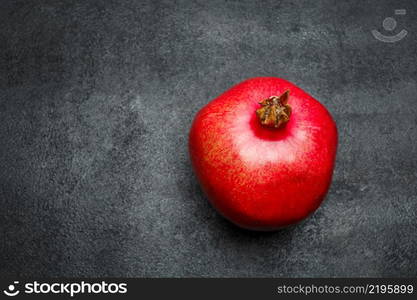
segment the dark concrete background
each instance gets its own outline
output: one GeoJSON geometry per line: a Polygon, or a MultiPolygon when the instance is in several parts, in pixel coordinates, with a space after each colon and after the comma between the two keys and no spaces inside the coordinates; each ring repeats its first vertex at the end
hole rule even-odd
{"type": "Polygon", "coordinates": [[[417,66],[417,1],[163,1],[0,1],[0,201],[0,276],[242,276],[417,276],[417,270],[417,66]],[[278,76],[292,81],[324,103],[336,119],[340,134],[340,144],[333,184],[325,202],[315,214],[299,225],[273,233],[257,233],[240,230],[221,218],[208,204],[193,175],[187,153],[187,135],[194,114],[211,99],[241,80],[255,76],[278,76]],[[407,16],[397,16],[398,30],[405,28],[410,32],[404,40],[393,44],[380,43],[369,33],[372,29],[382,30],[382,20],[399,8],[407,9],[407,16]]]}

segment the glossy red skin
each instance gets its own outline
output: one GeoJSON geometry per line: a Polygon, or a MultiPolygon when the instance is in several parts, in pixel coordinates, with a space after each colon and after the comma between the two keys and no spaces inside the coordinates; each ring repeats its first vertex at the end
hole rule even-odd
{"type": "Polygon", "coordinates": [[[338,137],[336,124],[325,107],[305,92],[291,83],[282,79],[270,77],[251,78],[238,84],[212,101],[199,111],[193,122],[189,137],[189,149],[192,163],[199,181],[213,206],[225,217],[240,227],[256,230],[274,230],[297,222],[305,218],[319,207],[330,186],[336,154],[338,137]],[[273,95],[279,95],[290,89],[289,105],[293,108],[290,120],[284,128],[276,129],[266,128],[259,124],[255,111],[260,107],[259,102],[273,95]]]}

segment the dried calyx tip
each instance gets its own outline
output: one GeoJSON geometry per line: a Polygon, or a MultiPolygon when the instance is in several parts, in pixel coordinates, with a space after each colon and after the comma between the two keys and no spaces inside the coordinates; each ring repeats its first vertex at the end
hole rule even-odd
{"type": "Polygon", "coordinates": [[[256,110],[256,113],[260,122],[264,126],[274,128],[279,128],[288,122],[291,114],[291,107],[287,104],[289,96],[290,91],[286,90],[281,96],[272,96],[266,99],[259,103],[262,107],[256,110]]]}

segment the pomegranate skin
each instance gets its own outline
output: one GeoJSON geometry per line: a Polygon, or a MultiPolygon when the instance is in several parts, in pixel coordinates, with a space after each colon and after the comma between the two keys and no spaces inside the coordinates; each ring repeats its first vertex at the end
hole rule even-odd
{"type": "Polygon", "coordinates": [[[336,124],[325,107],[311,96],[293,84],[283,79],[271,77],[257,77],[239,83],[209,103],[198,112],[192,124],[189,136],[189,151],[192,164],[196,175],[209,200],[216,210],[230,221],[243,228],[262,231],[273,230],[299,222],[317,209],[328,192],[332,177],[337,149],[338,137],[336,124]],[[288,90],[291,92],[287,103],[291,106],[290,120],[281,128],[269,128],[261,125],[255,112],[260,106],[259,102],[272,96],[282,94],[288,90]]]}

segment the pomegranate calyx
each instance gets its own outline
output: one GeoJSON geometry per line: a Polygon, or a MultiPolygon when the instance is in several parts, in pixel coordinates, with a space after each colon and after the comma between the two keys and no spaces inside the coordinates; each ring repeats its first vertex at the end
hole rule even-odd
{"type": "Polygon", "coordinates": [[[281,96],[272,96],[258,103],[263,106],[255,111],[262,126],[264,126],[278,129],[282,127],[290,120],[291,110],[291,106],[287,104],[289,96],[290,90],[286,90],[281,96]]]}

